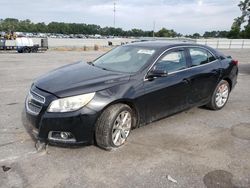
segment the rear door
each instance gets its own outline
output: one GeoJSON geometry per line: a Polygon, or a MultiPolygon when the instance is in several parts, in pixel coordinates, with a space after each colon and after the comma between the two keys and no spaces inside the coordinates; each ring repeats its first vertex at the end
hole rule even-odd
{"type": "Polygon", "coordinates": [[[197,47],[188,47],[187,50],[189,57],[189,77],[188,79],[190,83],[191,88],[191,92],[188,100],[190,105],[204,104],[204,103],[208,102],[214,90],[218,83],[220,76],[221,69],[220,68],[220,62],[213,53],[206,49],[207,48],[197,47]]]}

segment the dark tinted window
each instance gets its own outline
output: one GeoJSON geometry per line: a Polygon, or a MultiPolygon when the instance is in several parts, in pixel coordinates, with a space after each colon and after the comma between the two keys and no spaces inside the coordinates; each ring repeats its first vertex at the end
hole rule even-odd
{"type": "Polygon", "coordinates": [[[192,66],[196,66],[208,63],[213,61],[217,59],[208,51],[204,49],[198,48],[190,48],[189,50],[192,62],[192,66]]]}
{"type": "Polygon", "coordinates": [[[210,52],[206,52],[208,53],[208,58],[209,62],[215,61],[216,59],[210,52]]]}
{"type": "Polygon", "coordinates": [[[163,68],[169,72],[172,72],[180,70],[186,68],[186,63],[185,54],[183,50],[178,50],[180,51],[175,51],[169,52],[166,54],[157,62],[157,66],[163,67],[163,68]]]}

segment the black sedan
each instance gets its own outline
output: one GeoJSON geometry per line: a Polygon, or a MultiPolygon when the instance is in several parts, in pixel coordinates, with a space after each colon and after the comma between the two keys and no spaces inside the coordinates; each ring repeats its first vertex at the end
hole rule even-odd
{"type": "Polygon", "coordinates": [[[122,146],[127,139],[132,129],[195,106],[206,106],[211,109],[218,110],[224,107],[228,100],[229,96],[237,81],[238,67],[238,62],[209,47],[195,44],[156,42],[140,42],[121,46],[114,49],[92,62],[80,62],[68,65],[50,72],[36,80],[32,85],[25,102],[26,114],[29,120],[31,129],[38,140],[56,144],[91,144],[95,142],[104,149],[110,149],[122,146]]]}

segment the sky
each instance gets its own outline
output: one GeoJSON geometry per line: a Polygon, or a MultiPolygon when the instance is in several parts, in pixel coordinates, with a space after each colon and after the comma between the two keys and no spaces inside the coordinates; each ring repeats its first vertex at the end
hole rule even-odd
{"type": "MultiPolygon", "coordinates": [[[[234,18],[238,17],[241,13],[237,5],[240,0],[115,0],[116,4],[116,22],[115,26],[127,30],[133,28],[137,28],[145,30],[153,30],[155,24],[155,32],[164,27],[168,29],[173,29],[179,33],[184,34],[192,34],[197,32],[201,34],[205,31],[220,30],[230,30],[234,18]]],[[[8,17],[20,19],[29,19],[33,22],[43,22],[48,23],[52,21],[73,23],[79,23],[96,24],[102,26],[114,26],[113,22],[114,14],[114,0],[0,0],[0,18],[6,18],[8,17]]]]}

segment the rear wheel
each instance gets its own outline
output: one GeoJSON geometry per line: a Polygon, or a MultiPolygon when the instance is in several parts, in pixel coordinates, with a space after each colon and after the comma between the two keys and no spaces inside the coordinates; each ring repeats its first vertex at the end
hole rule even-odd
{"type": "Polygon", "coordinates": [[[31,52],[33,53],[37,53],[38,52],[38,48],[36,47],[32,47],[31,52]]]}
{"type": "Polygon", "coordinates": [[[113,148],[117,148],[123,145],[126,141],[130,133],[133,124],[134,118],[133,112],[131,108],[128,105],[124,104],[114,104],[106,109],[101,115],[97,122],[96,127],[95,133],[96,141],[98,146],[105,149],[110,150],[113,148]]]}
{"type": "Polygon", "coordinates": [[[23,53],[29,53],[30,51],[29,47],[24,47],[23,49],[23,53]]]}
{"type": "Polygon", "coordinates": [[[226,80],[222,80],[217,86],[214,92],[208,105],[207,105],[210,109],[215,110],[219,110],[223,108],[226,104],[228,100],[230,92],[230,88],[229,84],[226,80]]]}

